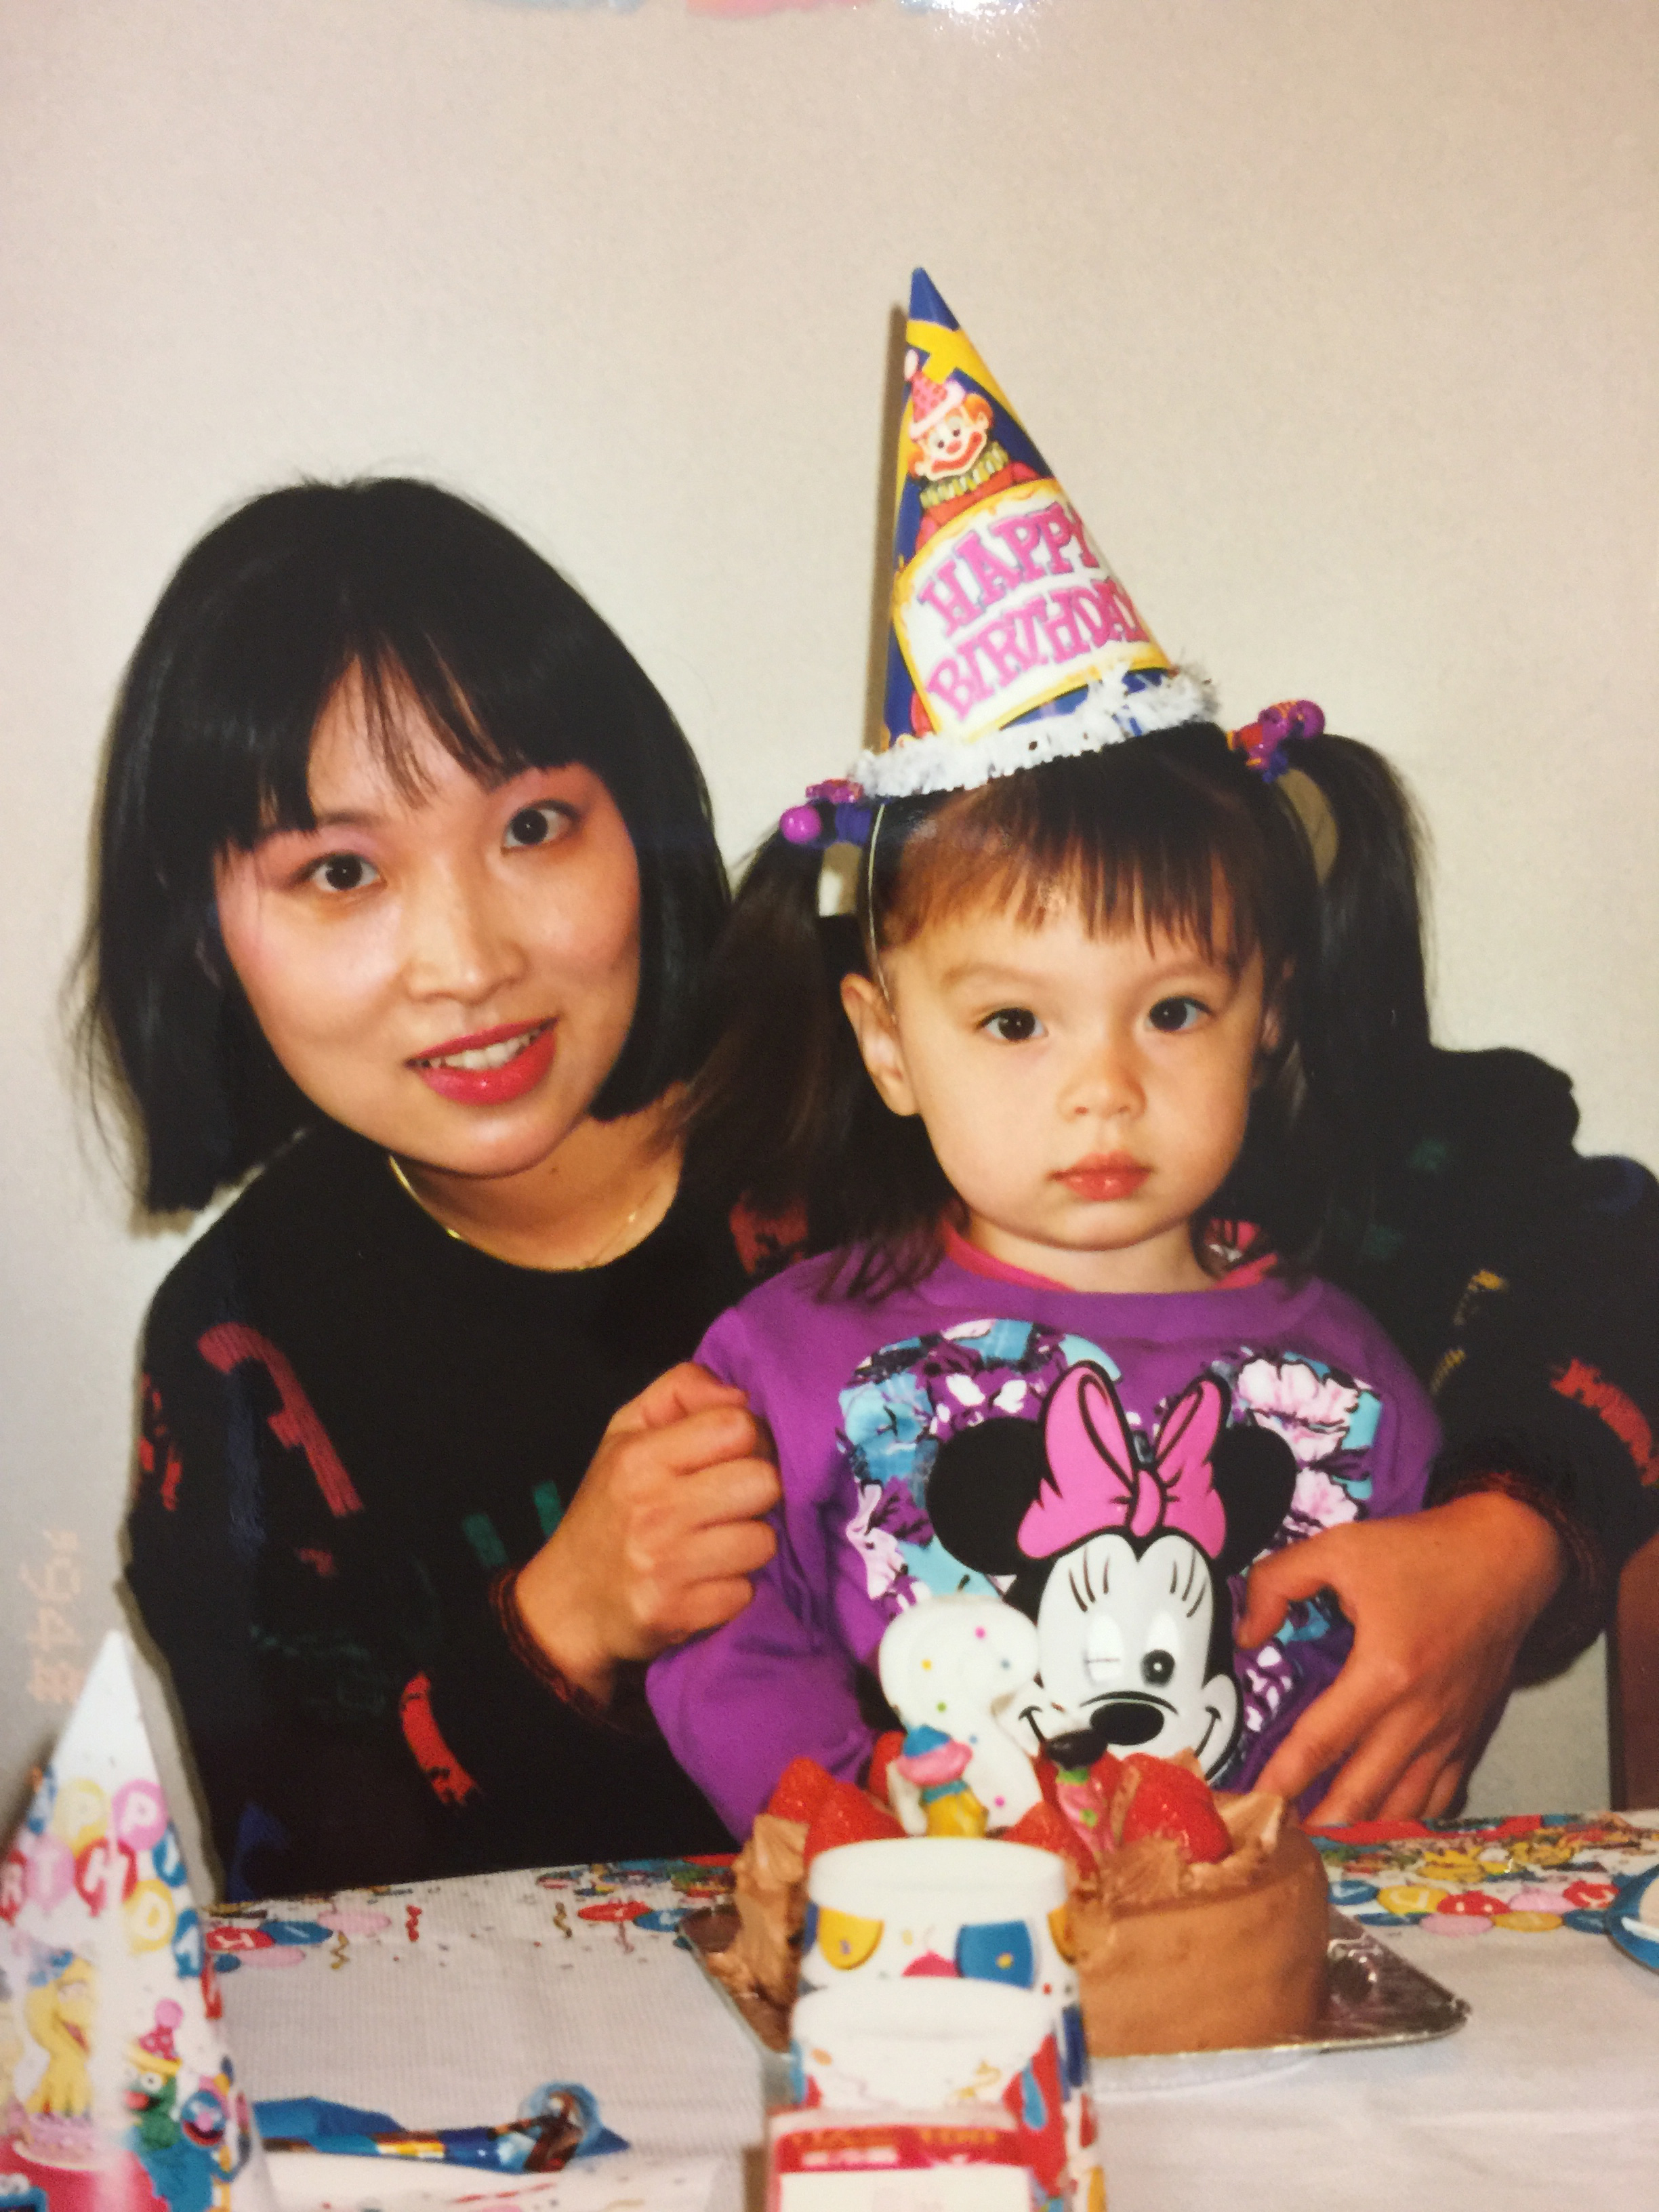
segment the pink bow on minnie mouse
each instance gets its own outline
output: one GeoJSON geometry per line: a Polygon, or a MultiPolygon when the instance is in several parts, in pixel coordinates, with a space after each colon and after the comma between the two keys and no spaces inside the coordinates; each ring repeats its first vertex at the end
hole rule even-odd
{"type": "Polygon", "coordinates": [[[1212,1455],[1225,1415],[1225,1394],[1212,1377],[1195,1379],[1170,1407],[1156,1432],[1152,1466],[1143,1464],[1120,1401],[1106,1374],[1091,1363],[1072,1367],[1052,1395],[1042,1431],[1048,1470],[1018,1529],[1018,1549],[1030,1559],[1046,1559],[1095,1534],[1115,1529],[1139,1540],[1162,1528],[1183,1533],[1213,1561],[1219,1557],[1226,1540],[1226,1516],[1212,1480],[1212,1455]]]}

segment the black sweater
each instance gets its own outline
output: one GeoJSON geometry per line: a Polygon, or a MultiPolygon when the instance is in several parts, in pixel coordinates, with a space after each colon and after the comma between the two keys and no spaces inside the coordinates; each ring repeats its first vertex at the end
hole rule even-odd
{"type": "MultiPolygon", "coordinates": [[[[1659,1188],[1648,1170],[1627,1158],[1580,1157],[1574,1146],[1578,1118],[1570,1079],[1530,1054],[1504,1048],[1473,1054],[1433,1050],[1416,1074],[1370,1187],[1338,1218],[1317,1269],[1364,1303],[1383,1324],[1433,1395],[1447,1441],[1431,1486],[1431,1504],[1478,1488],[1504,1487],[1553,1518],[1568,1549],[1569,1578],[1527,1641],[1521,1678],[1536,1678],[1565,1663],[1606,1626],[1620,1569],[1659,1528],[1659,1188]]],[[[1232,1193],[1239,1212],[1253,1204],[1248,1162],[1232,1193]]]]}
{"type": "Polygon", "coordinates": [[[678,1205],[651,1237],[611,1265],[581,1273],[544,1273],[498,1261],[449,1236],[395,1184],[384,1153],[329,1126],[303,1138],[256,1180],[166,1279],[149,1316],[139,1479],[130,1516],[130,1587],[177,1689],[230,1897],[277,1893],[531,1863],[730,1848],[720,1824],[642,1717],[623,1727],[594,1719],[530,1671],[496,1601],[503,1570],[524,1564],[557,1523],[617,1407],[696,1347],[708,1322],[748,1286],[727,1222],[678,1205]]]}

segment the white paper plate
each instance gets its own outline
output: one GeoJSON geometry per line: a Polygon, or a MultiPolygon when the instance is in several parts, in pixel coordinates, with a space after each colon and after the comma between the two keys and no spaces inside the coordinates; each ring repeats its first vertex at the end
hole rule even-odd
{"type": "Polygon", "coordinates": [[[1650,1927],[1638,1917],[1644,1894],[1659,1879],[1659,1866],[1620,1883],[1614,1900],[1606,1910],[1606,1930],[1615,1946],[1629,1957],[1651,1970],[1659,1971],[1659,1928],[1650,1927]]]}

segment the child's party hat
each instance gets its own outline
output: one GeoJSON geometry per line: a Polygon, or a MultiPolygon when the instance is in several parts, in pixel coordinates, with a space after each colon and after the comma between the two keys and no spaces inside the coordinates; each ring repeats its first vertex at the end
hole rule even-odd
{"type": "Polygon", "coordinates": [[[884,748],[862,756],[857,773],[866,793],[878,798],[975,787],[995,776],[1212,714],[1211,695],[1202,680],[1176,668],[1154,640],[1002,391],[923,270],[913,275],[905,367],[907,397],[900,422],[884,748]]]}
{"type": "Polygon", "coordinates": [[[0,1870],[0,2196],[69,2212],[269,2212],[275,2203],[244,2094],[228,2054],[213,1972],[139,1706],[125,1642],[113,1632],[104,1641],[81,1698],[0,1870]]]}

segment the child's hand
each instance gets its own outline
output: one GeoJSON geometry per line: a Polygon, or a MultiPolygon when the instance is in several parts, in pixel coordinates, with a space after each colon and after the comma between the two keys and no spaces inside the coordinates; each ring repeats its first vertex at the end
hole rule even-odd
{"type": "Polygon", "coordinates": [[[616,1665],[649,1659],[675,1643],[732,1619],[750,1601],[750,1577],[773,1558],[776,1537],[763,1518],[781,1498],[769,1434],[749,1410],[744,1391],[687,1362],[670,1370],[616,1413],[562,1522],[517,1578],[514,1595],[524,1625],[566,1679],[602,1703],[609,1702],[616,1665]]]}
{"type": "Polygon", "coordinates": [[[1252,1567],[1237,1643],[1246,1649],[1261,1644],[1281,1624],[1290,1602],[1332,1589],[1354,1627],[1353,1650],[1336,1681],[1304,1712],[1265,1767],[1257,1784],[1294,1800],[1325,1770],[1344,1762],[1309,1822],[1329,1826],[1374,1817],[1407,1818],[1439,1814],[1454,1799],[1493,1707],[1507,1691],[1518,1645],[1559,1585],[1563,1568],[1559,1540],[1542,1516],[1504,1494],[1482,1492],[1409,1516],[1346,1524],[1272,1554],[1252,1567]]]}

